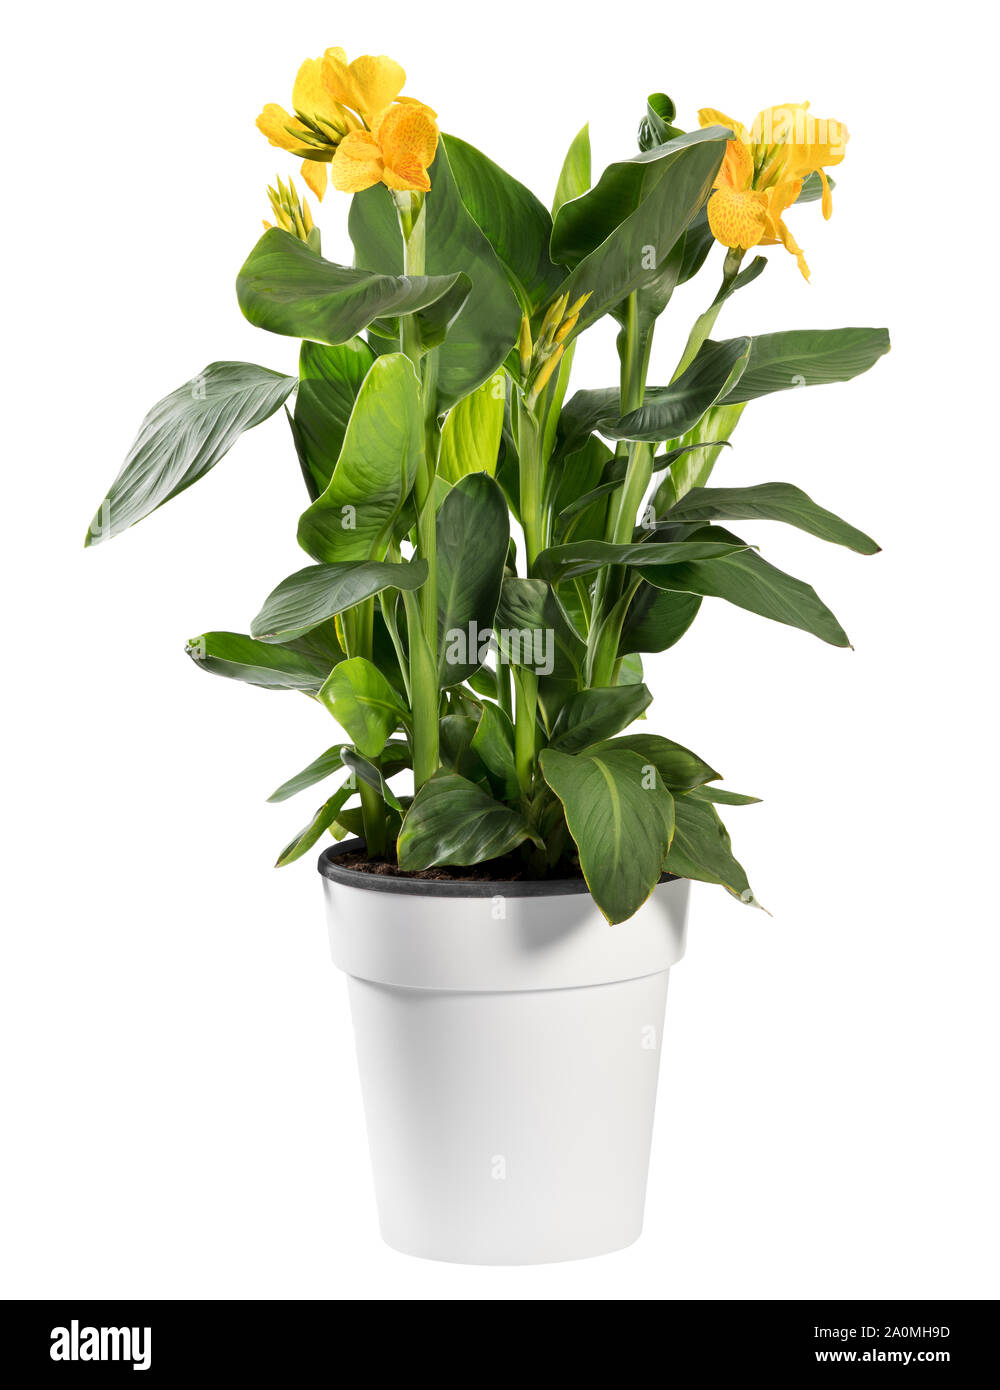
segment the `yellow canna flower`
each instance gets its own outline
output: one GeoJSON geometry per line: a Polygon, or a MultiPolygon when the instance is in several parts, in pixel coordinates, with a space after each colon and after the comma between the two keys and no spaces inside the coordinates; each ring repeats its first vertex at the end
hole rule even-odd
{"type": "Polygon", "coordinates": [[[435,156],[438,139],[438,129],[431,110],[417,102],[406,102],[389,106],[373,117],[370,130],[353,132],[341,140],[330,168],[330,180],[334,187],[344,192],[355,193],[381,182],[392,190],[425,192],[431,187],[427,171],[435,156]]]}
{"type": "Polygon", "coordinates": [[[436,152],[437,132],[433,111],[415,99],[399,96],[406,79],[404,69],[387,56],[364,55],[349,63],[342,47],[328,48],[320,59],[309,59],[301,65],[293,91],[293,116],[276,104],[266,105],[256,123],[271,143],[303,158],[302,177],[320,200],[325,195],[329,164],[331,181],[339,189],[353,193],[381,181],[391,188],[425,191],[430,187],[426,171],[436,152]],[[348,142],[343,159],[336,163],[343,143],[348,142]]]}
{"type": "Polygon", "coordinates": [[[750,130],[716,110],[708,108],[699,111],[700,126],[723,125],[733,130],[735,138],[729,143],[707,207],[710,227],[715,238],[728,247],[747,249],[756,245],[782,244],[795,256],[802,273],[808,281],[809,271],[803,254],[783,219],[783,214],[799,196],[805,176],[817,172],[823,185],[822,209],[825,219],[832,214],[832,196],[824,169],[842,161],[849,135],[845,126],[836,120],[819,120],[808,113],[809,102],[771,107],[759,112],[750,130]]]}

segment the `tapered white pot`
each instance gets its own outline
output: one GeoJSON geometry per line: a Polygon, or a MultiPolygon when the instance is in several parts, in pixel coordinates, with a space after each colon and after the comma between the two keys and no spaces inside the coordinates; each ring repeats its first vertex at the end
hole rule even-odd
{"type": "Polygon", "coordinates": [[[617,1250],[632,1243],[641,1232],[669,968],[683,955],[689,882],[678,879],[662,882],[632,920],[611,928],[579,882],[454,883],[374,876],[339,866],[336,857],[362,845],[350,840],[321,855],[333,960],[347,975],[381,1230],[388,1245],[414,1256],[474,1264],[523,1264],[570,1260],[617,1250]]]}

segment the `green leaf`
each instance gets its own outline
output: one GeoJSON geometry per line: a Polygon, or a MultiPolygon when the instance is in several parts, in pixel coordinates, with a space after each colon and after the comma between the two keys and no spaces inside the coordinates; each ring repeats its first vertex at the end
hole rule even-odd
{"type": "Polygon", "coordinates": [[[441,433],[438,467],[438,476],[453,484],[466,475],[480,472],[495,476],[503,428],[505,407],[505,375],[499,371],[454,406],[447,415],[441,433]]]}
{"type": "Polygon", "coordinates": [[[702,759],[685,747],[659,735],[640,732],[621,736],[588,750],[597,754],[610,749],[623,749],[638,754],[645,763],[655,767],[667,788],[673,793],[684,793],[709,781],[718,779],[721,775],[702,759]]]}
{"type": "Polygon", "coordinates": [[[438,335],[451,324],[469,294],[469,279],[453,267],[450,274],[415,277],[354,269],[327,261],[293,235],[279,228],[270,228],[260,239],[237,276],[237,297],[244,316],[256,326],[275,333],[332,345],[347,342],[379,319],[389,328],[398,316],[417,313],[423,334],[438,335]]]}
{"type": "Polygon", "coordinates": [[[527,579],[509,575],[504,578],[495,625],[502,658],[510,664],[534,670],[540,674],[576,681],[581,675],[586,654],[586,648],[574,629],[556,595],[549,584],[539,579],[527,579]]]}
{"type": "Polygon", "coordinates": [[[416,590],[426,581],[428,570],[426,559],[400,563],[370,561],[357,563],[323,564],[306,567],[285,579],[270,594],[251,626],[252,635],[264,642],[285,642],[301,636],[338,614],[387,588],[409,591],[416,590]]]}
{"type": "Polygon", "coordinates": [[[890,347],[888,330],[875,328],[843,328],[830,330],[795,330],[752,337],[748,364],[742,376],[724,398],[724,404],[735,404],[773,393],[803,386],[847,381],[869,370],[890,347]]]}
{"type": "Polygon", "coordinates": [[[533,568],[537,577],[558,583],[611,565],[626,565],[639,568],[674,566],[680,563],[720,558],[746,548],[746,542],[705,540],[699,539],[668,542],[647,541],[621,544],[597,540],[586,540],[548,548],[539,554],[533,568]]]}
{"type": "Polygon", "coordinates": [[[374,360],[374,353],[363,339],[355,338],[333,347],[304,341],[300,355],[300,380],[294,415],[295,433],[314,500],[327,487],[335,467],[358,392],[374,360]]]}
{"type": "Polygon", "coordinates": [[[380,793],[384,802],[393,809],[402,814],[405,808],[389,786],[381,769],[368,759],[364,757],[355,749],[348,746],[342,750],[342,760],[344,765],[350,769],[355,776],[380,793]]]}
{"type": "Polygon", "coordinates": [[[336,666],[319,693],[319,699],[343,727],[360,753],[370,758],[380,754],[390,734],[409,719],[397,693],[377,667],[363,658],[351,658],[336,666]]]}
{"type": "Polygon", "coordinates": [[[630,214],[621,220],[626,202],[610,198],[602,190],[608,171],[592,192],[562,206],[553,234],[553,258],[572,264],[580,245],[581,217],[585,243],[598,234],[595,246],[577,264],[561,288],[571,303],[584,294],[592,295],[581,310],[579,322],[567,342],[635,292],[660,281],[669,258],[688,224],[709,196],[724,151],[725,141],[721,128],[714,127],[685,136],[637,160],[657,164],[657,178],[651,181],[648,167],[637,185],[641,199],[630,214]],[[575,219],[573,239],[559,241],[560,228],[567,218],[575,219]]]}
{"type": "Polygon", "coordinates": [[[494,790],[506,800],[515,800],[518,794],[518,786],[515,757],[515,746],[513,725],[505,712],[496,705],[484,700],[480,718],[471,742],[471,747],[488,771],[494,790]]]}
{"type": "Polygon", "coordinates": [[[199,668],[211,673],[272,690],[290,689],[317,695],[338,658],[325,660],[322,656],[288,646],[260,642],[247,635],[223,631],[211,631],[190,640],[185,650],[199,668]]]}
{"type": "Polygon", "coordinates": [[[756,797],[738,793],[715,787],[707,786],[699,786],[691,789],[689,795],[697,800],[726,805],[741,806],[760,803],[761,799],[756,797]]]}
{"type": "Polygon", "coordinates": [[[585,124],[573,139],[567,152],[557,183],[551,211],[553,220],[557,215],[564,204],[579,197],[590,189],[591,183],[591,149],[589,133],[589,124],[585,124]]]}
{"type": "Polygon", "coordinates": [[[442,688],[465,682],[481,665],[480,644],[487,641],[496,614],[509,546],[509,518],[504,495],[496,482],[485,473],[472,473],[458,481],[443,502],[437,514],[438,671],[442,688]]]}
{"type": "Polygon", "coordinates": [[[316,844],[324,832],[333,825],[346,802],[355,790],[348,781],[317,811],[309,824],[292,839],[279,856],[276,862],[276,867],[282,867],[298,859],[316,844]]]}
{"type": "Polygon", "coordinates": [[[683,636],[695,619],[701,604],[701,598],[687,593],[674,593],[654,587],[643,580],[632,599],[627,612],[619,645],[619,654],[624,655],[636,652],[654,653],[669,649],[683,636]]]}
{"type": "MultiPolygon", "coordinates": [[[[835,646],[846,647],[850,645],[848,637],[833,614],[820,599],[812,587],[769,564],[751,549],[743,548],[721,558],[709,558],[645,569],[644,577],[655,586],[668,590],[722,598],[735,605],[780,623],[806,631],[835,646]]],[[[739,539],[719,527],[703,527],[694,538],[705,542],[710,535],[737,545],[739,539]]]]}
{"type": "Polygon", "coordinates": [[[552,224],[550,215],[533,193],[475,148],[453,135],[443,135],[442,139],[462,201],[493,249],[524,312],[532,316],[554,296],[565,273],[548,258],[552,224]]]}
{"type": "MultiPolygon", "coordinates": [[[[635,244],[638,251],[645,243],[655,246],[657,262],[663,261],[690,220],[705,202],[724,155],[727,131],[719,126],[682,135],[657,148],[609,165],[591,190],[564,204],[555,215],[551,251],[553,260],[575,268],[629,222],[646,203],[648,212],[657,214],[645,223],[653,234],[657,231],[657,217],[665,212],[669,220],[663,224],[659,238],[654,234],[635,244]]],[[[619,303],[626,295],[618,294],[612,302],[619,303]]]]}
{"type": "Polygon", "coordinates": [[[418,380],[412,363],[402,353],[390,353],[377,358],[365,379],[354,405],[335,470],[325,491],[299,520],[298,541],[314,559],[326,562],[355,562],[383,558],[397,517],[413,485],[423,444],[423,421],[418,380]]]}
{"type": "Polygon", "coordinates": [[[721,885],[747,905],[758,906],[743,868],[732,854],[730,838],[712,804],[686,796],[676,798],[675,807],[676,822],[673,840],[664,866],[667,871],[682,877],[721,885]]]}
{"type": "Polygon", "coordinates": [[[473,783],[455,773],[438,773],[426,782],[417,793],[404,819],[397,844],[400,868],[410,873],[438,865],[469,865],[501,857],[529,838],[543,847],[528,823],[519,813],[498,802],[473,783]]]}
{"type": "Polygon", "coordinates": [[[344,765],[340,753],[349,745],[338,743],[327,750],[298,773],[283,783],[267,798],[268,802],[281,802],[322,781],[337,772],[343,771],[344,765]]]}
{"type": "Polygon", "coordinates": [[[781,521],[827,541],[845,546],[860,554],[875,554],[880,549],[874,540],[814,502],[800,489],[788,483],[767,483],[743,488],[694,488],[672,507],[665,518],[671,522],[698,522],[755,519],[781,521]]]}
{"type": "Polygon", "coordinates": [[[577,753],[609,738],[635,721],[651,703],[652,696],[644,684],[631,684],[617,687],[587,689],[573,694],[560,711],[552,729],[551,746],[565,753],[577,753]]]}
{"type": "MultiPolygon", "coordinates": [[[[446,145],[442,139],[429,173],[434,194],[424,202],[427,273],[464,271],[472,287],[443,344],[436,350],[438,411],[446,410],[494,375],[518,340],[521,312],[506,275],[490,243],[463,202],[450,167],[446,145]]],[[[348,226],[359,264],[397,275],[402,271],[402,241],[390,192],[380,184],[353,197],[348,226]]]]}
{"type": "Polygon", "coordinates": [[[241,434],[268,418],[280,407],[297,384],[295,379],[246,362],[216,362],[159,402],[146,416],[118,474],[89,528],[85,545],[97,545],[125,530],[203,477],[229,450],[241,434]]]}
{"type": "Polygon", "coordinates": [[[676,107],[670,97],[663,93],[652,93],[647,100],[646,114],[641,122],[638,133],[639,150],[648,151],[666,143],[682,134],[681,130],[672,124],[676,117],[676,107]]]}
{"type": "Polygon", "coordinates": [[[618,420],[602,420],[598,426],[601,433],[610,438],[651,442],[673,440],[695,426],[708,409],[730,392],[746,368],[750,355],[751,338],[740,338],[718,343],[709,343],[703,346],[687,370],[668,387],[648,388],[642,406],[618,420]]]}
{"type": "Polygon", "coordinates": [[[579,852],[581,868],[593,899],[610,923],[617,924],[632,916],[649,896],[658,881],[673,832],[674,802],[656,771],[646,766],[639,754],[626,750],[610,749],[601,753],[570,755],[550,748],[543,750],[540,760],[544,779],[563,804],[568,827],[579,852]]]}
{"type": "Polygon", "coordinates": [[[739,421],[745,408],[744,404],[711,407],[694,427],[674,442],[678,447],[670,452],[683,453],[672,466],[668,475],[659,486],[653,498],[653,510],[659,515],[692,488],[706,484],[722,450],[739,421]]]}

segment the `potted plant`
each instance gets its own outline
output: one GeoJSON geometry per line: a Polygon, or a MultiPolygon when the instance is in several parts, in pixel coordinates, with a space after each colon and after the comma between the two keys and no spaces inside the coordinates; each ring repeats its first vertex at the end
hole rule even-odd
{"type": "Polygon", "coordinates": [[[690,880],[718,884],[747,905],[756,902],[717,809],[755,800],[719,787],[720,774],[699,754],[642,724],[651,700],[641,658],[674,647],[709,597],[847,647],[844,629],[810,586],[770,565],[743,535],[743,522],[774,519],[867,555],[877,544],[787,482],[710,487],[711,475],[749,402],[792,387],[845,381],[869,369],[889,345],[885,329],[859,328],[713,337],[721,312],[768,264],[753,248],[781,244],[809,271],[784,216],[815,200],[831,215],[830,169],[844,157],[847,130],[799,105],[763,110],[749,128],[710,108],[686,131],[665,94],[649,97],[636,152],[610,165],[592,184],[587,126],[571,142],[550,209],[502,168],[458,137],[439,133],[434,111],[404,93],[404,71],[388,57],[348,58],[336,47],[299,69],[290,112],[268,104],[257,123],[272,144],[301,159],[304,183],[321,200],[329,185],[349,195],[353,265],[324,258],[311,210],[290,179],[269,190],[274,217],[237,275],[238,305],[255,326],[302,342],[296,372],[217,361],[153,408],[87,534],[92,545],[127,528],[208,473],[243,432],[284,408],[307,495],[297,537],[311,562],[273,587],[246,633],[207,631],[187,645],[200,669],[269,689],[299,691],[323,704],[344,733],[271,795],[278,803],[324,783],[322,804],[277,857],[286,866],[332,835],[320,857],[334,960],[348,975],[383,1234],[391,1245],[419,1256],[510,1264],[574,1258],[623,1247],[640,1233],[668,970],[682,956],[690,880]],[[652,338],[676,288],[703,270],[710,287],[669,380],[647,385],[652,338]],[[575,340],[608,314],[619,324],[617,381],[569,393],[575,340]]]}

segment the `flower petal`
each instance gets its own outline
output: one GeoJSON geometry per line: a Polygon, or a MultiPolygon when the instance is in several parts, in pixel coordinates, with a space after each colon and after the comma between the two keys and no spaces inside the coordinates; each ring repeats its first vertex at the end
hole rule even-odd
{"type": "Polygon", "coordinates": [[[700,127],[704,128],[715,125],[723,126],[732,130],[737,140],[745,144],[750,144],[750,134],[744,126],[716,109],[710,108],[703,108],[698,112],[700,127]]]}
{"type": "Polygon", "coordinates": [[[404,155],[396,159],[392,167],[387,164],[382,173],[382,182],[391,189],[427,192],[432,187],[425,168],[416,155],[404,155]]]}
{"type": "Polygon", "coordinates": [[[729,141],[727,145],[722,164],[713,186],[717,189],[726,188],[740,191],[749,189],[752,185],[754,170],[754,162],[752,152],[749,146],[739,141],[729,141]]]}
{"type": "Polygon", "coordinates": [[[381,180],[383,172],[383,161],[379,145],[368,132],[352,132],[341,141],[330,167],[330,182],[340,191],[354,193],[372,186],[381,180]]]}
{"type": "Polygon", "coordinates": [[[302,178],[318,199],[322,201],[327,186],[328,168],[325,162],[310,160],[304,160],[301,169],[302,178]]]}
{"type": "Polygon", "coordinates": [[[433,161],[437,149],[438,137],[437,125],[425,107],[409,103],[391,106],[378,113],[372,124],[373,133],[381,147],[386,164],[394,168],[399,167],[400,162],[412,156],[426,169],[433,161]]]}
{"type": "Polygon", "coordinates": [[[405,83],[405,72],[401,66],[386,56],[364,55],[347,64],[345,51],[341,48],[329,48],[324,55],[324,80],[329,92],[335,100],[357,111],[371,125],[370,118],[394,101],[405,83]]]}
{"type": "Polygon", "coordinates": [[[709,199],[707,206],[708,219],[711,230],[716,239],[728,247],[747,249],[760,243],[765,234],[767,226],[767,199],[763,193],[750,190],[742,191],[723,188],[715,191],[709,199]]]}
{"type": "Polygon", "coordinates": [[[266,136],[272,145],[295,153],[301,153],[316,147],[316,137],[307,127],[277,104],[269,103],[263,109],[256,121],[257,128],[266,136]]]}

